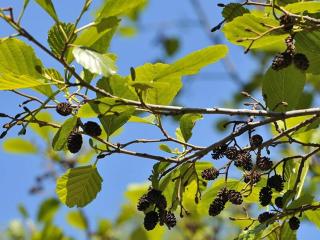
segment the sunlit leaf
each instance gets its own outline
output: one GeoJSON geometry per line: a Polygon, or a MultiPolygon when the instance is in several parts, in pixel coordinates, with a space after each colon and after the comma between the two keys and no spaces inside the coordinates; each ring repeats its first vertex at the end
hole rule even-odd
{"type": "Polygon", "coordinates": [[[19,138],[8,138],[10,139],[6,139],[3,143],[3,150],[9,153],[20,154],[34,154],[38,152],[38,148],[32,143],[29,141],[19,138]]]}
{"type": "Polygon", "coordinates": [[[64,147],[70,134],[73,130],[77,123],[78,118],[75,116],[68,119],[63,123],[61,127],[55,135],[52,142],[52,146],[55,151],[59,151],[63,150],[64,147]]]}
{"type": "Polygon", "coordinates": [[[86,166],[69,169],[65,174],[58,178],[56,188],[56,192],[61,202],[65,203],[69,207],[73,207],[75,206],[80,207],[84,207],[93,200],[101,189],[102,179],[97,170],[96,166],[88,165],[90,166],[86,166]]]}

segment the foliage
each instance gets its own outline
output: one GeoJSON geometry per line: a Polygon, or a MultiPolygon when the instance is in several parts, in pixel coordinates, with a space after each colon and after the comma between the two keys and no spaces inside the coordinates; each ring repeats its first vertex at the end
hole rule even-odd
{"type": "MultiPolygon", "coordinates": [[[[318,131],[320,108],[313,108],[319,88],[319,43],[320,3],[311,1],[275,1],[220,4],[222,21],[212,28],[213,33],[221,29],[229,45],[216,44],[196,50],[172,61],[147,63],[134,67],[128,66],[129,75],[121,75],[117,68],[117,55],[109,50],[111,41],[116,40],[117,33],[124,33],[128,23],[133,26],[149,1],[106,0],[95,14],[93,21],[83,26],[79,26],[80,21],[90,8],[93,0],[84,0],[82,10],[75,22],[67,23],[62,21],[51,0],[35,0],[37,4],[55,21],[48,31],[47,44],[36,38],[20,23],[30,1],[24,1],[23,10],[17,21],[12,8],[0,8],[0,18],[13,28],[16,34],[0,39],[0,90],[7,90],[23,99],[20,113],[0,113],[0,118],[5,121],[1,135],[4,151],[16,154],[42,154],[41,147],[34,145],[32,141],[21,137],[6,137],[7,133],[15,128],[20,128],[18,135],[27,135],[29,128],[44,141],[46,158],[55,166],[59,166],[64,172],[54,170],[37,177],[37,185],[29,189],[32,194],[42,192],[44,179],[53,178],[56,182],[56,196],[44,200],[39,207],[34,227],[30,228],[17,220],[12,221],[3,234],[10,239],[71,239],[54,223],[55,216],[60,209],[61,203],[70,208],[77,207],[66,214],[67,223],[93,239],[190,239],[225,238],[248,239],[296,239],[300,221],[307,221],[320,227],[320,203],[317,197],[320,171],[318,153],[320,149],[318,131]],[[176,105],[187,76],[199,75],[204,68],[212,64],[230,61],[229,48],[232,44],[242,47],[244,51],[261,63],[261,69],[248,83],[241,85],[241,92],[234,96],[233,108],[207,107],[184,107],[176,105]],[[102,187],[104,176],[100,176],[98,163],[111,155],[118,154],[156,161],[147,184],[130,185],[124,195],[126,200],[116,220],[98,219],[93,229],[84,207],[93,204],[102,187]],[[192,137],[197,134],[197,126],[210,115],[222,115],[228,119],[225,124],[224,137],[205,146],[197,146],[192,137]],[[136,139],[120,143],[113,139],[129,124],[140,124],[146,129],[150,127],[158,131],[159,139],[136,139]],[[60,64],[62,68],[47,68],[36,55],[33,47],[39,48],[60,64]],[[139,152],[140,144],[157,144],[159,151],[139,152]],[[174,117],[176,131],[172,134],[163,121],[168,116],[174,117]],[[261,136],[259,127],[267,127],[270,135],[261,136]],[[231,230],[220,237],[221,226],[228,226],[231,230]],[[269,213],[259,208],[259,215],[253,206],[267,207],[269,213]],[[89,144],[84,147],[82,137],[89,137],[89,144]],[[256,100],[255,94],[263,97],[263,101],[256,100]],[[240,108],[239,104],[244,104],[246,108],[240,108]]],[[[180,39],[173,37],[160,37],[167,58],[173,57],[180,50],[180,39]]],[[[23,221],[30,220],[30,215],[25,205],[18,205],[23,221]]]]}

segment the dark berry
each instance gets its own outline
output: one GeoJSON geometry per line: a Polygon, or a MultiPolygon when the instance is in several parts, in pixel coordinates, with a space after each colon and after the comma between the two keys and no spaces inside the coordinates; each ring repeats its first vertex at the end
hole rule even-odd
{"type": "Polygon", "coordinates": [[[145,211],[151,204],[151,203],[147,195],[146,194],[142,196],[139,200],[137,207],[138,211],[145,211]]]}
{"type": "Polygon", "coordinates": [[[250,139],[250,143],[251,147],[256,148],[258,147],[263,143],[263,139],[261,135],[257,134],[255,135],[253,135],[250,139]]]}
{"type": "Polygon", "coordinates": [[[261,213],[258,217],[258,221],[261,223],[265,222],[273,217],[275,214],[271,212],[263,212],[265,213],[261,213]]]}
{"type": "Polygon", "coordinates": [[[291,229],[292,230],[297,230],[299,228],[300,224],[300,220],[296,217],[292,217],[292,219],[291,217],[289,221],[289,225],[291,229]]]}
{"type": "Polygon", "coordinates": [[[82,146],[83,141],[82,140],[82,135],[78,133],[72,132],[69,136],[67,140],[67,147],[68,149],[71,153],[75,153],[79,152],[82,146]]]}
{"type": "Polygon", "coordinates": [[[165,209],[167,205],[167,203],[166,199],[160,190],[154,189],[150,189],[147,194],[148,199],[153,203],[160,209],[165,209]]]}
{"type": "Polygon", "coordinates": [[[237,148],[233,146],[232,147],[228,147],[226,151],[225,150],[225,155],[228,159],[233,160],[235,160],[237,158],[238,152],[237,148]]]}
{"type": "Polygon", "coordinates": [[[164,222],[169,229],[173,228],[174,226],[175,228],[176,223],[176,219],[174,214],[170,212],[167,212],[166,210],[165,219],[164,217],[164,222]]]}
{"type": "Polygon", "coordinates": [[[101,128],[97,123],[92,121],[90,121],[86,122],[83,126],[83,129],[85,133],[91,136],[95,137],[100,136],[102,132],[101,128]]]}
{"type": "Polygon", "coordinates": [[[260,170],[265,171],[270,170],[272,168],[273,164],[271,160],[269,159],[271,158],[265,157],[258,157],[256,163],[257,166],[260,170]]]}
{"type": "Polygon", "coordinates": [[[158,212],[153,211],[146,213],[146,214],[144,218],[144,226],[147,231],[151,231],[150,230],[154,229],[157,224],[159,220],[159,218],[157,213],[158,212]]]}
{"type": "Polygon", "coordinates": [[[210,205],[209,210],[209,215],[211,216],[215,216],[219,215],[224,208],[225,204],[225,202],[223,202],[220,198],[216,198],[210,205]]]}
{"type": "Polygon", "coordinates": [[[289,66],[292,62],[292,56],[291,54],[287,52],[282,52],[284,53],[277,54],[274,58],[272,64],[272,69],[276,71],[283,69],[289,66]]]}
{"type": "Polygon", "coordinates": [[[216,147],[213,149],[212,154],[211,154],[213,159],[216,160],[217,160],[223,157],[225,152],[227,149],[227,145],[223,144],[223,145],[216,147]]]}
{"type": "Polygon", "coordinates": [[[283,197],[277,197],[275,200],[275,205],[279,208],[283,208],[283,197]]]}
{"type": "Polygon", "coordinates": [[[237,158],[234,163],[234,165],[238,167],[242,167],[243,169],[248,171],[252,170],[253,164],[252,162],[250,153],[247,151],[241,151],[237,156],[237,158]]]}
{"type": "Polygon", "coordinates": [[[244,182],[247,183],[251,182],[249,183],[254,184],[260,181],[261,177],[260,173],[256,171],[252,171],[250,172],[246,174],[245,174],[244,178],[244,182]]]}
{"type": "Polygon", "coordinates": [[[212,180],[216,179],[219,175],[219,171],[216,168],[212,167],[207,169],[206,169],[202,171],[201,175],[203,179],[208,180],[212,180]]]}
{"type": "Polygon", "coordinates": [[[56,112],[63,116],[67,116],[71,114],[72,112],[72,107],[70,103],[66,102],[62,102],[62,103],[57,104],[56,108],[56,112]]]}
{"type": "Polygon", "coordinates": [[[306,55],[299,53],[297,54],[295,54],[293,58],[293,61],[295,65],[298,69],[300,69],[304,71],[308,69],[309,65],[309,61],[307,57],[306,56],[306,55]]]}
{"type": "Polygon", "coordinates": [[[222,188],[217,194],[217,199],[219,199],[225,203],[229,200],[229,190],[226,188],[222,188]]]}
{"type": "Polygon", "coordinates": [[[243,201],[243,199],[241,193],[237,191],[233,190],[229,190],[228,195],[229,201],[233,204],[237,205],[241,205],[243,201]]]}
{"type": "Polygon", "coordinates": [[[280,17],[280,25],[281,25],[285,26],[282,28],[286,31],[288,31],[292,30],[293,26],[294,26],[295,20],[293,17],[286,14],[280,17]]]}
{"type": "Polygon", "coordinates": [[[260,203],[262,206],[266,206],[270,204],[272,197],[272,192],[271,188],[267,187],[263,187],[260,191],[259,195],[259,199],[260,203]]]}
{"type": "Polygon", "coordinates": [[[277,174],[273,176],[268,179],[267,184],[270,188],[274,188],[276,191],[280,192],[282,191],[284,187],[284,183],[282,177],[279,175],[277,174]]]}

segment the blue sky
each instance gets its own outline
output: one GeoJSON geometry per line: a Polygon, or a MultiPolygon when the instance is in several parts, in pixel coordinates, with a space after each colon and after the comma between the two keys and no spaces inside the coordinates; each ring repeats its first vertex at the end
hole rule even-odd
{"type": "MultiPolygon", "coordinates": [[[[147,28],[133,38],[115,38],[111,46],[111,52],[118,54],[118,66],[121,74],[125,75],[129,73],[129,68],[139,66],[158,58],[163,54],[161,47],[155,44],[157,36],[160,32],[166,36],[179,36],[182,40],[182,48],[177,58],[195,50],[200,49],[212,44],[201,27],[195,27],[179,29],[173,26],[169,27],[163,23],[186,19],[196,20],[195,14],[190,1],[164,0],[159,1],[151,0],[147,9],[141,17],[140,23],[147,28]],[[161,22],[166,27],[161,29],[161,22]]],[[[44,159],[32,157],[5,154],[0,148],[0,188],[1,192],[0,205],[0,228],[4,227],[9,220],[20,217],[16,207],[18,203],[23,202],[34,217],[35,211],[42,198],[54,195],[54,185],[47,186],[45,192],[38,196],[30,196],[27,191],[34,182],[34,177],[42,172],[45,167],[44,159]]],[[[137,183],[144,182],[150,174],[154,161],[146,159],[138,159],[130,156],[116,155],[99,162],[99,170],[104,179],[102,190],[97,197],[85,210],[92,221],[100,217],[115,218],[123,199],[123,193],[129,183],[137,183]]],[[[179,101],[188,106],[219,106],[228,101],[234,92],[239,91],[238,85],[234,83],[224,69],[222,63],[217,63],[203,70],[201,74],[197,77],[185,79],[183,93],[179,101]]],[[[47,32],[53,23],[51,19],[32,1],[22,22],[26,29],[42,42],[46,43],[47,32]]],[[[230,56],[241,76],[242,80],[246,81],[256,66],[249,56],[243,54],[243,49],[235,46],[230,46],[230,56]]],[[[191,141],[198,145],[206,145],[222,137],[213,128],[213,117],[208,117],[195,128],[196,134],[191,141]]],[[[60,18],[65,22],[74,21],[80,10],[82,1],[53,1],[60,18]]],[[[152,137],[159,133],[152,130],[148,131],[136,124],[129,124],[117,141],[124,142],[130,139],[152,137]]],[[[0,92],[1,107],[0,112],[7,112],[18,111],[18,106],[20,99],[8,92],[0,92]]],[[[212,26],[221,20],[219,10],[216,6],[216,1],[208,0],[200,0],[212,26]]],[[[299,232],[300,240],[315,236],[317,229],[306,224],[299,232]]],[[[36,48],[37,55],[41,58],[46,66],[61,68],[58,64],[50,59],[47,55],[36,48]]],[[[21,7],[23,1],[1,0],[0,7],[12,6],[17,14],[21,7]]],[[[0,22],[0,38],[9,34],[13,31],[4,22],[0,22]]],[[[176,126],[169,120],[164,123],[173,136],[176,126]]],[[[90,14],[83,18],[80,25],[88,23],[91,19],[90,14]]],[[[57,223],[63,225],[64,218],[63,214],[59,214],[57,223]]],[[[138,150],[147,151],[147,147],[143,146],[138,150]]],[[[8,136],[15,136],[16,132],[11,132],[8,136]]],[[[98,6],[100,1],[94,1],[94,5],[98,6]]],[[[35,135],[30,138],[36,140],[35,135]]],[[[63,209],[62,213],[67,210],[63,209]]]]}

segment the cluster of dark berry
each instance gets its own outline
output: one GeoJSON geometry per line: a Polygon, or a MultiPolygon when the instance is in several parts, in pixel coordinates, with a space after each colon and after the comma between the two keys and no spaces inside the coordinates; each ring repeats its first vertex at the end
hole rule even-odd
{"type": "MultiPolygon", "coordinates": [[[[284,181],[282,177],[280,175],[276,174],[268,178],[267,185],[260,190],[259,197],[260,204],[263,206],[266,206],[270,204],[272,199],[272,189],[274,189],[276,191],[280,192],[283,190],[284,186],[284,181]]],[[[282,208],[282,198],[276,198],[279,199],[274,203],[280,208],[282,208]]]]}
{"type": "Polygon", "coordinates": [[[220,214],[224,208],[226,203],[229,201],[233,204],[237,205],[241,205],[243,201],[243,199],[241,193],[237,191],[233,190],[229,190],[226,188],[222,188],[218,193],[216,197],[210,205],[209,210],[209,215],[212,216],[216,216],[220,214]]]}
{"type": "Polygon", "coordinates": [[[273,60],[272,65],[272,69],[276,71],[283,69],[291,65],[293,61],[295,66],[299,69],[304,71],[308,69],[309,65],[309,61],[305,54],[295,52],[294,38],[290,35],[285,41],[287,47],[285,51],[276,55],[273,60]]]}
{"type": "Polygon", "coordinates": [[[151,188],[147,193],[142,196],[139,200],[137,207],[138,210],[141,211],[145,212],[144,222],[144,226],[147,231],[151,230],[155,228],[158,223],[162,226],[165,224],[169,229],[173,228],[176,224],[176,220],[175,215],[171,212],[166,210],[167,206],[167,202],[166,199],[160,190],[155,189],[151,188]]]}
{"type": "MultiPolygon", "coordinates": [[[[81,133],[78,131],[78,127],[76,127],[71,133],[68,138],[67,141],[67,146],[68,150],[72,153],[76,153],[80,151],[83,142],[81,133]]],[[[101,135],[102,131],[101,127],[95,122],[91,121],[89,121],[82,125],[83,131],[84,133],[88,135],[93,137],[97,137],[101,135]]],[[[71,104],[66,102],[62,102],[57,105],[56,108],[57,113],[58,113],[63,116],[67,116],[72,114],[73,110],[71,104]]]]}
{"type": "MultiPolygon", "coordinates": [[[[262,212],[258,217],[258,221],[261,223],[267,222],[267,221],[277,215],[273,212],[262,212]]],[[[296,230],[300,227],[300,220],[296,217],[294,216],[290,218],[288,223],[291,230],[295,231],[296,230]]]]}

